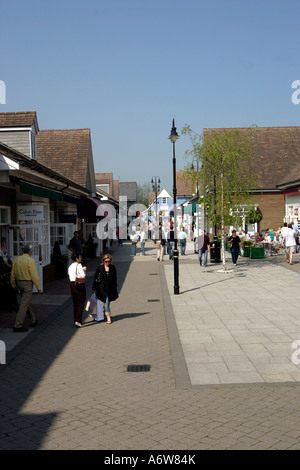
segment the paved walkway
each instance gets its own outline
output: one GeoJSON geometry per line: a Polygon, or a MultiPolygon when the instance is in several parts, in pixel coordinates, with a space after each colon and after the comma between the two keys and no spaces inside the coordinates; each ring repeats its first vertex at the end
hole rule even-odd
{"type": "MultiPolygon", "coordinates": [[[[120,297],[113,305],[113,325],[99,324],[86,317],[82,329],[74,328],[67,279],[46,288],[43,295],[33,297],[40,324],[27,334],[13,333],[9,327],[0,329],[0,338],[10,344],[6,367],[0,369],[1,395],[0,449],[88,449],[145,450],[248,449],[299,449],[300,428],[299,397],[300,366],[292,363],[292,342],[300,338],[299,288],[298,273],[300,265],[285,266],[282,259],[252,261],[241,257],[237,268],[226,274],[219,272],[221,265],[211,265],[206,269],[200,267],[191,245],[186,256],[180,258],[180,296],[173,295],[173,265],[171,261],[158,262],[152,244],[147,242],[147,256],[131,257],[129,244],[111,249],[118,272],[120,297]],[[145,372],[128,372],[128,365],[135,370],[142,368],[145,372]]],[[[91,294],[91,281],[98,260],[88,262],[88,293],[91,294]]]]}
{"type": "Polygon", "coordinates": [[[233,269],[232,264],[228,263],[229,272],[225,275],[219,265],[202,268],[195,264],[181,266],[180,297],[172,296],[172,285],[173,273],[172,266],[166,266],[165,271],[174,313],[185,358],[188,367],[191,383],[195,385],[214,384],[273,382],[300,382],[300,367],[292,363],[293,342],[300,339],[300,289],[298,275],[263,260],[248,260],[241,257],[238,266],[233,269]]]}

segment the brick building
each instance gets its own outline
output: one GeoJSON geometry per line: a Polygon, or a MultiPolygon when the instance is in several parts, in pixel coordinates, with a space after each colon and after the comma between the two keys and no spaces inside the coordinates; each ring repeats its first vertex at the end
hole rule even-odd
{"type": "MultiPolygon", "coordinates": [[[[254,139],[253,152],[259,185],[255,192],[257,205],[264,216],[258,228],[263,231],[267,228],[273,228],[276,230],[281,227],[286,216],[285,203],[286,193],[283,191],[284,187],[284,182],[290,182],[293,177],[288,175],[293,171],[297,173],[300,168],[300,127],[295,126],[291,127],[267,127],[257,128],[254,133],[254,139]]],[[[209,138],[209,134],[220,129],[203,129],[203,135],[204,139],[209,138]]],[[[248,129],[242,128],[239,130],[246,133],[248,129]]],[[[300,181],[298,177],[299,186],[300,188],[300,181]]]]}

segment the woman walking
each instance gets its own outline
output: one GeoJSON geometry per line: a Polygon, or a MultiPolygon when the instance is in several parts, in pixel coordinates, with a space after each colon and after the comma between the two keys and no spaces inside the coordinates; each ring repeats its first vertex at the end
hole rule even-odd
{"type": "Polygon", "coordinates": [[[111,317],[110,303],[118,298],[117,285],[117,272],[115,267],[112,263],[112,256],[109,254],[105,254],[103,257],[102,262],[95,274],[92,289],[94,294],[95,293],[98,299],[104,303],[103,309],[106,317],[106,324],[112,324],[111,317]]]}
{"type": "Polygon", "coordinates": [[[231,245],[231,251],[232,261],[234,265],[236,265],[239,254],[240,246],[241,241],[239,236],[236,234],[236,230],[232,230],[232,234],[231,237],[228,238],[228,241],[231,245]]]}
{"type": "Polygon", "coordinates": [[[81,263],[82,259],[81,254],[73,252],[71,256],[73,263],[69,266],[68,271],[69,278],[70,282],[70,287],[71,295],[73,303],[74,323],[76,327],[81,327],[83,313],[86,297],[85,279],[86,275],[86,267],[82,267],[81,263]]]}

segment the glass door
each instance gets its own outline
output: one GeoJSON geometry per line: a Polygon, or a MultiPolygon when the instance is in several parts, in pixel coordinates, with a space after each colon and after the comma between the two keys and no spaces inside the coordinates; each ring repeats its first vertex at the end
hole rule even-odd
{"type": "MultiPolygon", "coordinates": [[[[40,281],[41,289],[43,293],[43,266],[44,266],[50,263],[49,237],[47,224],[22,224],[10,226],[10,249],[14,258],[23,254],[23,248],[25,244],[31,244],[33,247],[33,251],[32,258],[35,260],[40,281]]],[[[33,288],[33,292],[37,292],[35,285],[33,288]]]]}

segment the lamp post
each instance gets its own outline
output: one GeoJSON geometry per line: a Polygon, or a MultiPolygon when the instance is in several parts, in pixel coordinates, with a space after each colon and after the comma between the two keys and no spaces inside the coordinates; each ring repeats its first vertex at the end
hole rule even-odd
{"type": "Polygon", "coordinates": [[[174,221],[174,244],[175,244],[173,253],[174,253],[173,257],[174,261],[174,294],[176,295],[180,293],[179,290],[179,254],[177,240],[177,218],[176,197],[177,193],[176,184],[176,167],[175,148],[175,144],[179,136],[176,130],[174,119],[173,120],[171,132],[169,138],[173,146],[173,199],[174,221]]]}
{"type": "Polygon", "coordinates": [[[157,218],[157,195],[160,190],[160,177],[158,176],[153,176],[151,180],[152,187],[152,191],[155,192],[155,198],[156,216],[156,225],[158,221],[157,218]]]}

